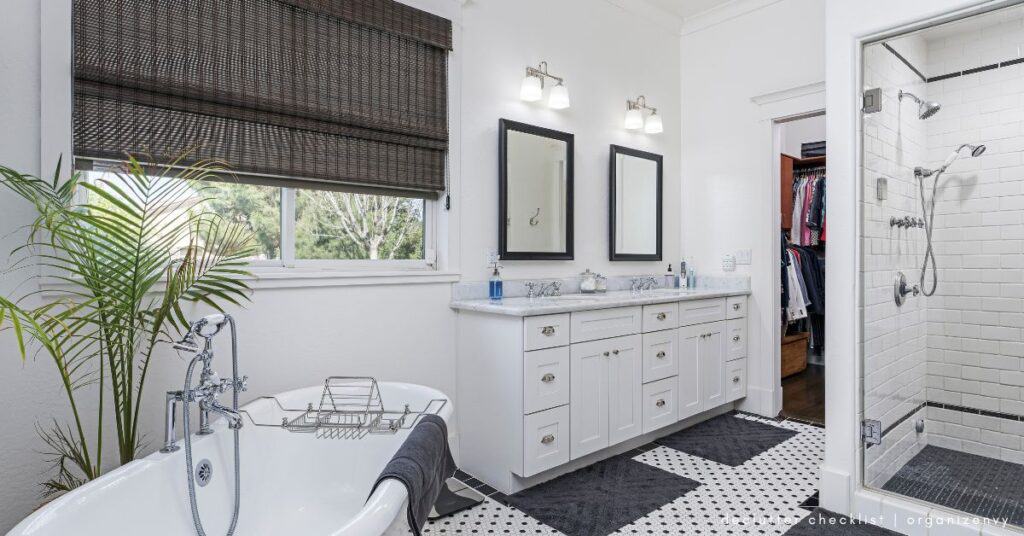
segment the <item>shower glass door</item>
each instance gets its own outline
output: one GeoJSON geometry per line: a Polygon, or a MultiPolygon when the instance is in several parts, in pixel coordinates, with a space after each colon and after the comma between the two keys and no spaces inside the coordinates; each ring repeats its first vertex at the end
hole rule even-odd
{"type": "Polygon", "coordinates": [[[1019,4],[868,44],[863,48],[863,91],[877,90],[879,109],[866,108],[863,116],[861,226],[863,416],[868,432],[863,452],[863,481],[868,487],[983,518],[1024,526],[1024,198],[1024,9],[1019,4]]]}

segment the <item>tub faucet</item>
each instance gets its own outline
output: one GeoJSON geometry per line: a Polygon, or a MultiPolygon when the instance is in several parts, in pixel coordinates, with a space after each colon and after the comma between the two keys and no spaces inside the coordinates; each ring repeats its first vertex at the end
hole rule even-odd
{"type": "Polygon", "coordinates": [[[237,376],[237,359],[233,359],[233,371],[234,375],[232,379],[221,379],[212,368],[212,363],[214,354],[212,348],[213,339],[217,334],[231,319],[224,315],[209,315],[192,324],[184,337],[173,345],[175,349],[196,352],[192,364],[201,364],[201,368],[199,385],[176,391],[167,391],[165,401],[165,437],[164,446],[160,451],[166,453],[177,451],[180,447],[176,443],[175,431],[176,425],[176,405],[196,402],[199,407],[199,429],[196,433],[204,436],[213,432],[210,426],[210,414],[214,413],[225,417],[231,430],[241,429],[243,422],[239,412],[218,403],[217,397],[231,389],[237,393],[247,391],[247,376],[237,376]],[[195,339],[203,339],[201,351],[195,339]]]}

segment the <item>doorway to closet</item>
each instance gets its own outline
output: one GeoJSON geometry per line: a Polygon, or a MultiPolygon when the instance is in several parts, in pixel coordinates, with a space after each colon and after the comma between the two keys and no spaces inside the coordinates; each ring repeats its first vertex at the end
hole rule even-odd
{"type": "Polygon", "coordinates": [[[825,115],[821,113],[777,123],[780,132],[776,139],[778,144],[780,193],[780,250],[779,254],[781,307],[779,329],[781,333],[781,372],[783,396],[782,416],[823,426],[825,415],[825,251],[827,240],[827,218],[825,213],[826,177],[825,115]]]}

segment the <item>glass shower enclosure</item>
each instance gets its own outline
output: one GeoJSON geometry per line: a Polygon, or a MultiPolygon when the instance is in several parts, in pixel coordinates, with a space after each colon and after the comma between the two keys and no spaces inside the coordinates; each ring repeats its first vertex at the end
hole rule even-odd
{"type": "Polygon", "coordinates": [[[861,222],[862,409],[864,417],[863,481],[868,487],[964,513],[1024,527],[1024,253],[1024,6],[1017,4],[864,45],[862,71],[866,102],[863,116],[861,222]]]}

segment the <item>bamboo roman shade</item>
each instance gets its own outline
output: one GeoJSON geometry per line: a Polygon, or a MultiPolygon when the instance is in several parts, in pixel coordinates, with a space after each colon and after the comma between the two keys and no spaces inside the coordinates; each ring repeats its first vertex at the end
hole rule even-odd
{"type": "Polygon", "coordinates": [[[74,0],[74,149],[77,160],[123,159],[126,153],[145,155],[162,162],[193,149],[189,159],[222,159],[245,180],[274,184],[386,190],[435,195],[445,189],[445,155],[447,148],[447,55],[452,45],[450,21],[391,0],[74,0]]]}

